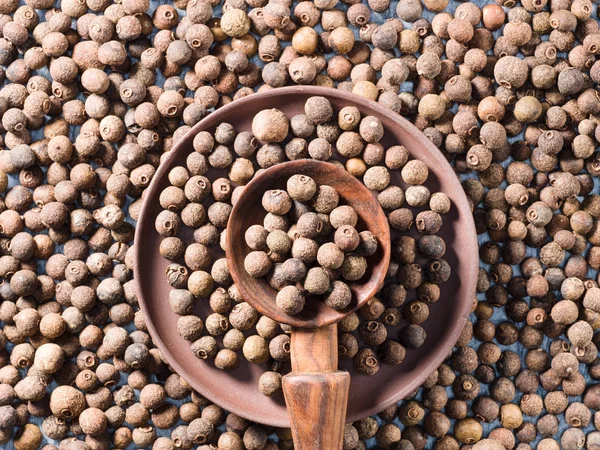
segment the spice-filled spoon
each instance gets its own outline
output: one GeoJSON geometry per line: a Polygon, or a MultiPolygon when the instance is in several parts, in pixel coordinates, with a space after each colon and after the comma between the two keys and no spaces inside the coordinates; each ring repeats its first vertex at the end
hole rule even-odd
{"type": "Polygon", "coordinates": [[[388,269],[391,249],[390,231],[388,221],[375,196],[357,179],[344,170],[331,163],[305,159],[278,164],[264,171],[245,186],[230,215],[226,241],[226,250],[229,269],[233,279],[246,301],[261,313],[281,323],[291,325],[291,373],[283,377],[283,390],[288,409],[295,446],[298,450],[341,450],[342,445],[350,380],[350,373],[338,369],[337,322],[353,312],[375,295],[382,286],[388,269]],[[360,227],[371,232],[378,240],[377,252],[367,259],[367,269],[362,279],[348,284],[352,293],[351,303],[342,310],[334,310],[317,298],[308,298],[305,308],[297,315],[289,315],[276,305],[276,292],[264,278],[255,278],[245,271],[244,260],[251,249],[246,245],[244,234],[249,227],[262,222],[266,213],[260,204],[265,191],[285,188],[287,180],[294,175],[306,175],[320,185],[327,185],[336,190],[342,203],[351,207],[356,211],[360,227]]]}

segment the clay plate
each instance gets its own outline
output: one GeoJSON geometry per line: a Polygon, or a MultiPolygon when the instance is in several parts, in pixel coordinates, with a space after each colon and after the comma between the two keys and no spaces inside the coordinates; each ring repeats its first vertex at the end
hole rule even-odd
{"type": "MultiPolygon", "coordinates": [[[[302,112],[306,99],[315,95],[325,96],[330,100],[336,112],[348,105],[356,105],[364,116],[373,115],[382,119],[386,132],[381,142],[384,146],[405,145],[412,157],[423,160],[431,170],[427,186],[432,190],[445,192],[452,200],[453,208],[445,217],[440,235],[446,240],[448,248],[445,258],[453,269],[451,279],[442,286],[442,298],[430,308],[430,316],[424,325],[428,335],[425,344],[418,350],[410,350],[401,366],[381,365],[380,371],[373,377],[357,374],[350,361],[340,360],[340,368],[350,371],[352,377],[347,416],[348,423],[376,413],[412,392],[446,357],[461,333],[473,303],[478,270],[478,248],[476,231],[467,199],[453,169],[436,147],[415,127],[406,120],[383,106],[353,94],[329,88],[296,86],[284,88],[239,99],[211,114],[195,126],[190,133],[175,146],[170,155],[158,169],[146,194],[136,231],[135,246],[135,280],[139,302],[154,342],[169,365],[198,392],[222,407],[252,421],[279,427],[290,427],[283,397],[270,399],[258,391],[257,382],[265,367],[251,364],[240,358],[240,365],[230,373],[214,368],[213,363],[199,360],[191,353],[188,342],[179,337],[176,327],[178,317],[171,310],[168,303],[169,286],[163,274],[168,262],[159,255],[160,236],[154,230],[154,221],[160,211],[159,194],[169,184],[167,174],[173,166],[184,165],[186,158],[193,150],[193,135],[202,130],[213,132],[220,122],[229,122],[239,131],[250,130],[253,116],[262,109],[279,108],[289,117],[302,112]]],[[[195,313],[205,317],[209,312],[208,302],[199,300],[195,313]]],[[[225,171],[212,170],[208,176],[212,179],[225,176],[225,171]]],[[[191,229],[179,235],[187,242],[192,242],[191,229]]],[[[405,187],[400,181],[400,175],[397,171],[392,174],[393,182],[405,187]]],[[[393,330],[388,337],[395,338],[393,330]]]]}

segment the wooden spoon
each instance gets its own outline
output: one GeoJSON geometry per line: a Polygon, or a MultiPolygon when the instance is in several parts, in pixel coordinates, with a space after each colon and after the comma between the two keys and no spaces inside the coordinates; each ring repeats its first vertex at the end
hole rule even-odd
{"type": "Polygon", "coordinates": [[[338,370],[337,322],[355,311],[377,293],[383,285],[390,261],[391,243],[388,221],[375,196],[356,178],[334,164],[315,160],[304,159],[275,165],[254,178],[243,190],[230,215],[226,239],[226,253],[230,273],[244,299],[258,311],[274,320],[291,326],[291,360],[292,372],[283,377],[283,389],[290,419],[295,448],[299,450],[337,450],[342,448],[350,377],[348,372],[338,370]],[[261,224],[266,213],[260,204],[265,191],[273,189],[285,189],[287,180],[295,174],[307,175],[314,179],[318,185],[329,185],[337,191],[340,197],[340,203],[354,207],[359,217],[357,229],[371,231],[378,239],[379,245],[376,254],[367,258],[368,268],[361,280],[349,284],[352,294],[352,302],[344,310],[336,311],[317,298],[309,298],[303,311],[293,316],[287,314],[277,307],[275,300],[277,292],[264,278],[253,278],[244,270],[244,259],[251,250],[245,243],[244,235],[247,228],[255,224],[261,224]]]}

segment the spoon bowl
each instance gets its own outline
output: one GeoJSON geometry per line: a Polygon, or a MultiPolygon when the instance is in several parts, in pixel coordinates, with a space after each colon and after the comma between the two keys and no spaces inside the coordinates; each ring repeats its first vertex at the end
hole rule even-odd
{"type": "Polygon", "coordinates": [[[296,327],[313,328],[325,326],[339,321],[356,310],[376,294],[383,285],[390,261],[391,246],[390,231],[387,219],[375,196],[365,185],[346,171],[331,163],[307,159],[303,159],[275,165],[257,176],[245,186],[230,215],[226,241],[226,255],[229,269],[233,279],[244,299],[261,313],[276,321],[296,327]],[[260,204],[264,192],[274,189],[285,189],[287,181],[290,177],[297,174],[312,177],[318,185],[328,185],[335,189],[340,197],[340,203],[353,207],[359,218],[357,231],[370,230],[378,239],[378,248],[375,254],[367,258],[368,267],[366,273],[360,280],[348,284],[352,292],[352,301],[344,310],[335,310],[326,305],[320,298],[308,298],[304,309],[298,315],[290,315],[281,310],[275,303],[277,291],[269,285],[265,278],[253,278],[244,270],[244,259],[251,250],[246,244],[244,236],[246,229],[255,224],[262,224],[266,213],[260,204]]]}

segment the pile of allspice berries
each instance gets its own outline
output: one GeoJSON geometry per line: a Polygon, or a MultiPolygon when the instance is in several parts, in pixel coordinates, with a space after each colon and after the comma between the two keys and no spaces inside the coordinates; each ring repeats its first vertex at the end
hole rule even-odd
{"type": "MultiPolygon", "coordinates": [[[[538,450],[600,449],[600,365],[598,359],[600,316],[600,201],[594,181],[600,173],[600,102],[598,98],[600,38],[597,4],[588,0],[500,0],[480,5],[444,0],[295,1],[277,0],[181,0],[161,5],[144,0],[1,0],[0,5],[0,325],[0,446],[22,450],[126,449],[293,449],[290,432],[249,422],[210,403],[167,367],[151,340],[139,309],[133,284],[131,245],[144,191],[165,153],[210,111],[243,96],[291,84],[311,84],[339,88],[370,98],[410,119],[442,151],[461,176],[480,234],[480,275],[471,320],[448,359],[405,401],[346,426],[343,449],[538,450]]],[[[236,157],[222,149],[204,154],[196,148],[192,163],[198,168],[219,165],[232,170],[236,157]]],[[[382,162],[364,151],[343,163],[358,178],[382,162]]],[[[369,309],[370,321],[380,321],[390,302],[384,296],[369,309]]],[[[209,226],[202,238],[219,239],[209,226]]],[[[226,210],[214,210],[215,221],[226,217],[226,210]]],[[[223,302],[232,301],[230,292],[221,292],[223,302]]],[[[236,164],[235,173],[247,173],[236,164]]]]}
{"type": "Polygon", "coordinates": [[[268,277],[270,286],[277,290],[276,304],[285,314],[296,315],[303,310],[308,296],[320,298],[329,307],[339,311],[345,308],[352,302],[352,291],[347,283],[361,280],[367,270],[367,257],[376,253],[378,246],[377,238],[368,230],[359,233],[355,227],[358,221],[358,215],[355,209],[347,205],[338,206],[339,196],[333,186],[319,185],[309,176],[296,174],[288,179],[286,190],[274,189],[266,191],[262,198],[262,206],[267,213],[285,217],[290,211],[292,218],[288,226],[268,231],[264,226],[257,224],[247,228],[245,236],[246,243],[252,250],[246,257],[244,263],[246,273],[255,278],[268,277]]]}

